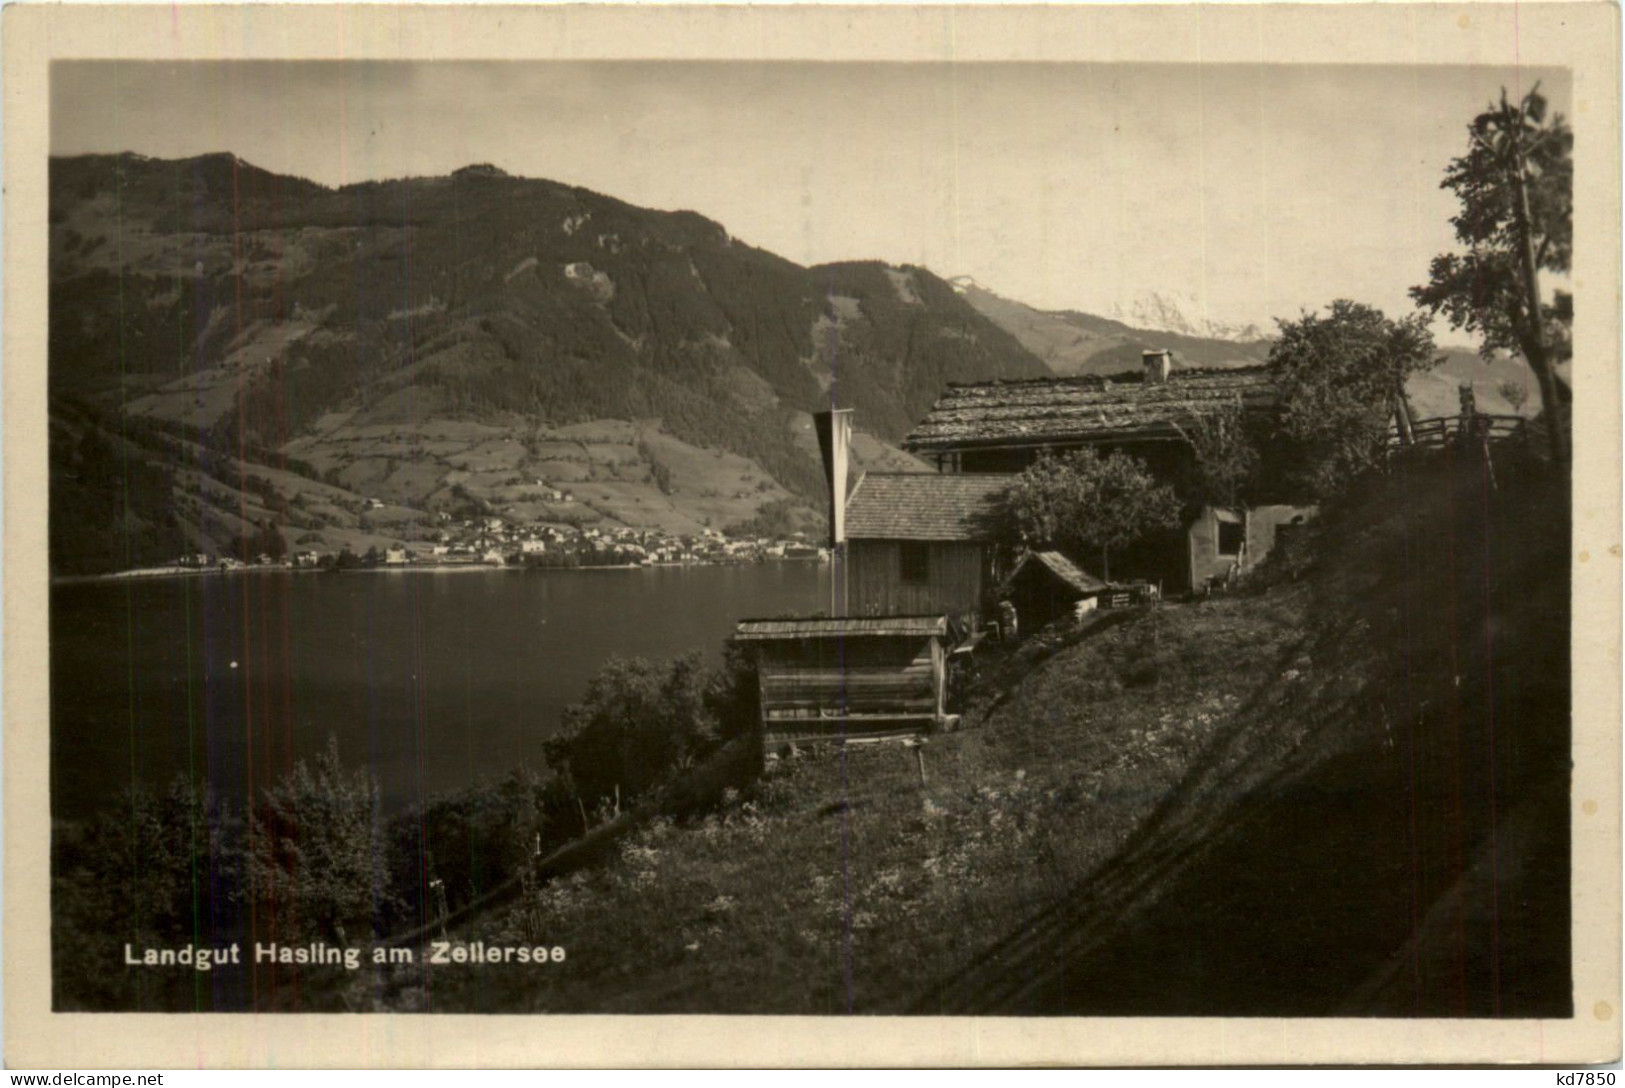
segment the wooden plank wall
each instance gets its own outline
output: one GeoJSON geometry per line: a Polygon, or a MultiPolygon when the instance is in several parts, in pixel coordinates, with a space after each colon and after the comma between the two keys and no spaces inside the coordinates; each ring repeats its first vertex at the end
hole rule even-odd
{"type": "Polygon", "coordinates": [[[930,550],[930,578],[926,584],[904,584],[901,579],[899,542],[892,541],[854,540],[847,542],[846,571],[849,614],[853,616],[951,614],[979,618],[986,562],[984,544],[959,542],[934,542],[926,545],[930,550]]]}
{"type": "Polygon", "coordinates": [[[825,638],[763,643],[759,654],[763,721],[868,714],[932,715],[937,712],[939,698],[935,658],[941,654],[933,638],[859,638],[855,639],[825,638]]]}
{"type": "Polygon", "coordinates": [[[839,718],[823,719],[796,719],[776,720],[763,726],[762,741],[764,751],[773,751],[791,742],[800,743],[827,741],[871,740],[921,735],[931,732],[931,719],[920,717],[899,717],[885,720],[866,719],[860,720],[839,718]]]}

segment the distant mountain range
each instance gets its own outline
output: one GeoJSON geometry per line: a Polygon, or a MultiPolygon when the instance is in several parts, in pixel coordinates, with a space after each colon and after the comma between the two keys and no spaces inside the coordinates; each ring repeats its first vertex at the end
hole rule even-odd
{"type": "Polygon", "coordinates": [[[858,468],[917,465],[895,446],[949,382],[1135,369],[1145,347],[1171,347],[1192,366],[1262,362],[1268,340],[1228,340],[1169,304],[1130,315],[1184,332],[1077,313],[1038,311],[963,280],[950,284],[924,268],[863,261],[804,267],[732,238],[723,226],[694,212],[645,210],[587,190],[472,165],[448,176],[362,183],[336,188],[271,173],[226,153],[172,161],[125,154],[53,159],[50,169],[50,358],[52,560],[57,573],[121,569],[198,551],[221,554],[274,526],[290,547],[325,551],[428,538],[442,515],[498,510],[516,519],[633,525],[683,533],[740,524],[816,527],[823,489],[809,413],[832,402],[856,409],[858,468]]]}
{"type": "Polygon", "coordinates": [[[1249,336],[1237,338],[1194,331],[1199,323],[1183,316],[1169,299],[1159,298],[1134,308],[1145,320],[1127,321],[1120,317],[1101,317],[1075,311],[1043,311],[1004,297],[964,275],[950,281],[960,296],[978,311],[1003,328],[1058,374],[1108,374],[1139,367],[1143,350],[1172,348],[1187,365],[1214,366],[1254,365],[1266,360],[1271,342],[1247,325],[1249,336]]]}
{"type": "Polygon", "coordinates": [[[1206,316],[1203,307],[1194,297],[1180,293],[1152,292],[1138,297],[1128,307],[1116,302],[1111,308],[1111,318],[1132,326],[1198,338],[1219,339],[1240,342],[1254,342],[1267,339],[1266,333],[1256,324],[1226,322],[1206,316]]]}
{"type": "MultiPolygon", "coordinates": [[[[1227,324],[1199,318],[1192,299],[1177,295],[1149,295],[1127,308],[1113,306],[1117,317],[1105,318],[1075,311],[1044,311],[1004,297],[966,275],[948,281],[970,305],[1015,337],[1026,348],[1058,374],[1111,374],[1138,367],[1143,350],[1173,349],[1181,365],[1220,367],[1255,365],[1266,362],[1273,342],[1253,324],[1227,324]]],[[[1411,380],[1408,391],[1419,418],[1454,414],[1460,410],[1460,385],[1471,382],[1480,411],[1501,414],[1534,414],[1539,408],[1538,388],[1531,372],[1520,359],[1503,355],[1485,362],[1472,347],[1440,346],[1441,366],[1411,380]],[[1501,392],[1506,382],[1524,388],[1528,399],[1516,409],[1501,392]]]]}

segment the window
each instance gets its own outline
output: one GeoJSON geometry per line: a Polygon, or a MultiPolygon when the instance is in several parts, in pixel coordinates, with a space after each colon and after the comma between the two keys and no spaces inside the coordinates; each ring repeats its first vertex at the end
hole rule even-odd
{"type": "Polygon", "coordinates": [[[1218,524],[1218,554],[1222,556],[1236,556],[1240,554],[1245,535],[1244,526],[1241,522],[1221,520],[1218,524]]]}
{"type": "Polygon", "coordinates": [[[930,583],[930,554],[929,545],[923,543],[905,542],[900,544],[900,581],[905,584],[920,585],[930,583]]]}

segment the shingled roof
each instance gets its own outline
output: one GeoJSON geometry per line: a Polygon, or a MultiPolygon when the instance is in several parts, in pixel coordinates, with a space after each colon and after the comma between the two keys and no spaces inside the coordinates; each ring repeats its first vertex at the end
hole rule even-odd
{"type": "Polygon", "coordinates": [[[779,619],[750,619],[737,621],[735,638],[744,641],[759,641],[827,637],[948,637],[949,625],[946,615],[928,616],[849,617],[839,618],[820,617],[779,619]]]}
{"type": "Polygon", "coordinates": [[[1057,551],[1027,552],[1005,580],[1006,586],[1013,583],[1022,570],[1030,563],[1040,564],[1064,584],[1079,594],[1085,596],[1108,590],[1111,586],[1091,575],[1062,553],[1057,551]]]}
{"type": "Polygon", "coordinates": [[[1180,439],[1180,426],[1195,417],[1238,403],[1248,410],[1274,409],[1279,396],[1265,366],[1174,369],[1164,382],[1147,381],[1143,373],[952,384],[904,441],[903,448],[918,452],[940,452],[985,446],[1023,446],[1130,439],[1180,439]]]}
{"type": "Polygon", "coordinates": [[[1015,476],[999,474],[869,473],[864,476],[848,499],[845,525],[847,538],[934,541],[980,541],[992,539],[1000,498],[1015,476]]]}

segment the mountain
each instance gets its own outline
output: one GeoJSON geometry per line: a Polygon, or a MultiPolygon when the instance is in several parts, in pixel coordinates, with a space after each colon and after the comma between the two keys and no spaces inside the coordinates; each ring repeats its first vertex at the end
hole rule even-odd
{"type": "Polygon", "coordinates": [[[1250,323],[1229,323],[1207,317],[1202,306],[1193,296],[1177,292],[1150,292],[1137,298],[1128,307],[1118,303],[1111,307],[1111,317],[1126,324],[1151,331],[1168,332],[1196,338],[1217,339],[1240,342],[1254,342],[1266,339],[1266,333],[1257,325],[1250,323]]]}
{"type": "Polygon", "coordinates": [[[972,307],[1015,337],[1025,348],[1060,374],[1111,374],[1138,367],[1143,350],[1173,349],[1186,365],[1215,366],[1253,365],[1266,360],[1270,343],[1261,336],[1239,341],[1224,337],[1177,332],[1074,311],[1043,311],[1003,297],[964,275],[950,281],[958,293],[972,307]]]}
{"type": "Polygon", "coordinates": [[[297,547],[367,546],[422,535],[440,514],[469,508],[505,511],[517,518],[626,524],[687,532],[748,521],[766,507],[794,508],[812,520],[823,488],[807,414],[834,401],[857,410],[858,456],[885,464],[909,463],[894,446],[948,382],[1047,375],[1043,361],[927,269],[860,261],[807,268],[732,238],[723,226],[694,212],[647,210],[583,189],[472,165],[450,175],[330,187],[265,171],[226,153],[172,161],[125,154],[52,159],[50,170],[50,358],[53,559],[59,572],[129,566],[193,550],[217,552],[271,524],[297,547]]]}
{"type": "MultiPolygon", "coordinates": [[[[819,523],[823,485],[808,413],[834,401],[857,410],[856,468],[918,465],[895,446],[949,382],[1133,369],[1146,348],[1173,348],[1184,365],[1245,365],[1266,359],[1270,344],[1160,331],[1073,311],[1039,311],[963,279],[950,284],[924,268],[859,261],[807,268],[732,238],[723,226],[694,212],[646,210],[587,190],[472,165],[445,177],[369,182],[336,188],[268,172],[227,153],[168,161],[127,154],[53,159],[50,166],[49,355],[52,563],[58,574],[128,568],[198,551],[221,555],[274,532],[290,547],[328,551],[428,539],[443,516],[492,511],[515,520],[637,526],[690,534],[706,527],[819,523]]],[[[1422,416],[1455,412],[1458,381],[1474,381],[1481,409],[1507,411],[1495,388],[1507,377],[1535,389],[1516,359],[1486,365],[1464,350],[1412,385],[1422,416]]]]}

